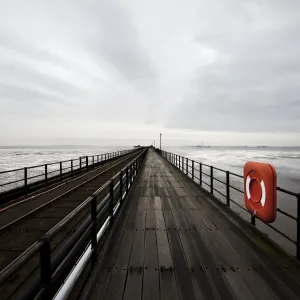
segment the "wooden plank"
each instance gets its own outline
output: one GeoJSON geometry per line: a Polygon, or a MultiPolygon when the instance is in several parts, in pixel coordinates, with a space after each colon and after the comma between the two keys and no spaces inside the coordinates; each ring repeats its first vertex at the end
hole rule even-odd
{"type": "Polygon", "coordinates": [[[145,256],[144,265],[143,288],[143,299],[159,299],[159,283],[158,260],[157,246],[156,235],[156,231],[146,230],[145,245],[145,256]]]}

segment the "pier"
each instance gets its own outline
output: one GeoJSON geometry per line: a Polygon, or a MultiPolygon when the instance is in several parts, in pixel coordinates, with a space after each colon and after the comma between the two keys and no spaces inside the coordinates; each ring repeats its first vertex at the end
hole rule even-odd
{"type": "MultiPolygon", "coordinates": [[[[95,159],[93,164],[83,172],[67,179],[67,174],[63,185],[56,180],[51,188],[44,186],[42,193],[35,187],[32,196],[24,195],[4,205],[1,212],[0,251],[1,256],[0,285],[1,299],[138,299],[300,299],[299,228],[299,217],[290,216],[296,222],[297,240],[291,240],[295,246],[295,255],[290,255],[257,228],[255,216],[249,216],[249,223],[243,219],[230,208],[232,200],[230,196],[230,173],[225,171],[223,202],[216,197],[216,183],[219,179],[214,177],[215,168],[195,162],[171,153],[152,148],[139,148],[100,165],[95,159]],[[205,182],[201,176],[208,176],[209,180],[205,182]],[[204,190],[204,181],[208,188],[204,190]],[[208,167],[207,174],[203,167],[208,167]]],[[[299,202],[299,195],[279,187],[278,192],[289,193],[299,202]]],[[[279,209],[278,213],[287,214],[279,209]]],[[[19,187],[18,196],[22,193],[19,187]]],[[[242,190],[235,191],[242,194],[242,190]]]]}

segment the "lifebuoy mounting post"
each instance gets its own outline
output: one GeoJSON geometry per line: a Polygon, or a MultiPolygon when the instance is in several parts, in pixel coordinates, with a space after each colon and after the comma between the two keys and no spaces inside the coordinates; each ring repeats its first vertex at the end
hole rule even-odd
{"type": "Polygon", "coordinates": [[[277,176],[275,168],[270,164],[266,163],[254,162],[247,162],[244,167],[244,194],[245,204],[248,211],[253,215],[259,219],[266,223],[270,223],[274,222],[276,218],[277,206],[277,176]]]}

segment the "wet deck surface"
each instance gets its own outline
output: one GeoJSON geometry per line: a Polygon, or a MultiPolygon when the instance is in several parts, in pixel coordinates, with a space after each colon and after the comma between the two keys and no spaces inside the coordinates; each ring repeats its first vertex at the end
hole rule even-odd
{"type": "Polygon", "coordinates": [[[300,299],[300,268],[297,262],[277,249],[247,224],[242,221],[228,210],[224,210],[220,204],[152,150],[150,150],[127,201],[124,205],[102,259],[88,284],[89,295],[85,294],[88,299],[168,299],[173,300],[182,299],[300,299]]]}

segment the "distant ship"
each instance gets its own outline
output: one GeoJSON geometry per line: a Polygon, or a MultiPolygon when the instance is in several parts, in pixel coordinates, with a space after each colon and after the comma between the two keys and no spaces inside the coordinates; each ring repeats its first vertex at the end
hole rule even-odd
{"type": "Polygon", "coordinates": [[[209,148],[212,146],[204,146],[202,141],[202,145],[196,145],[197,148],[209,148]]]}
{"type": "Polygon", "coordinates": [[[141,148],[141,145],[135,145],[134,148],[141,148]]]}

